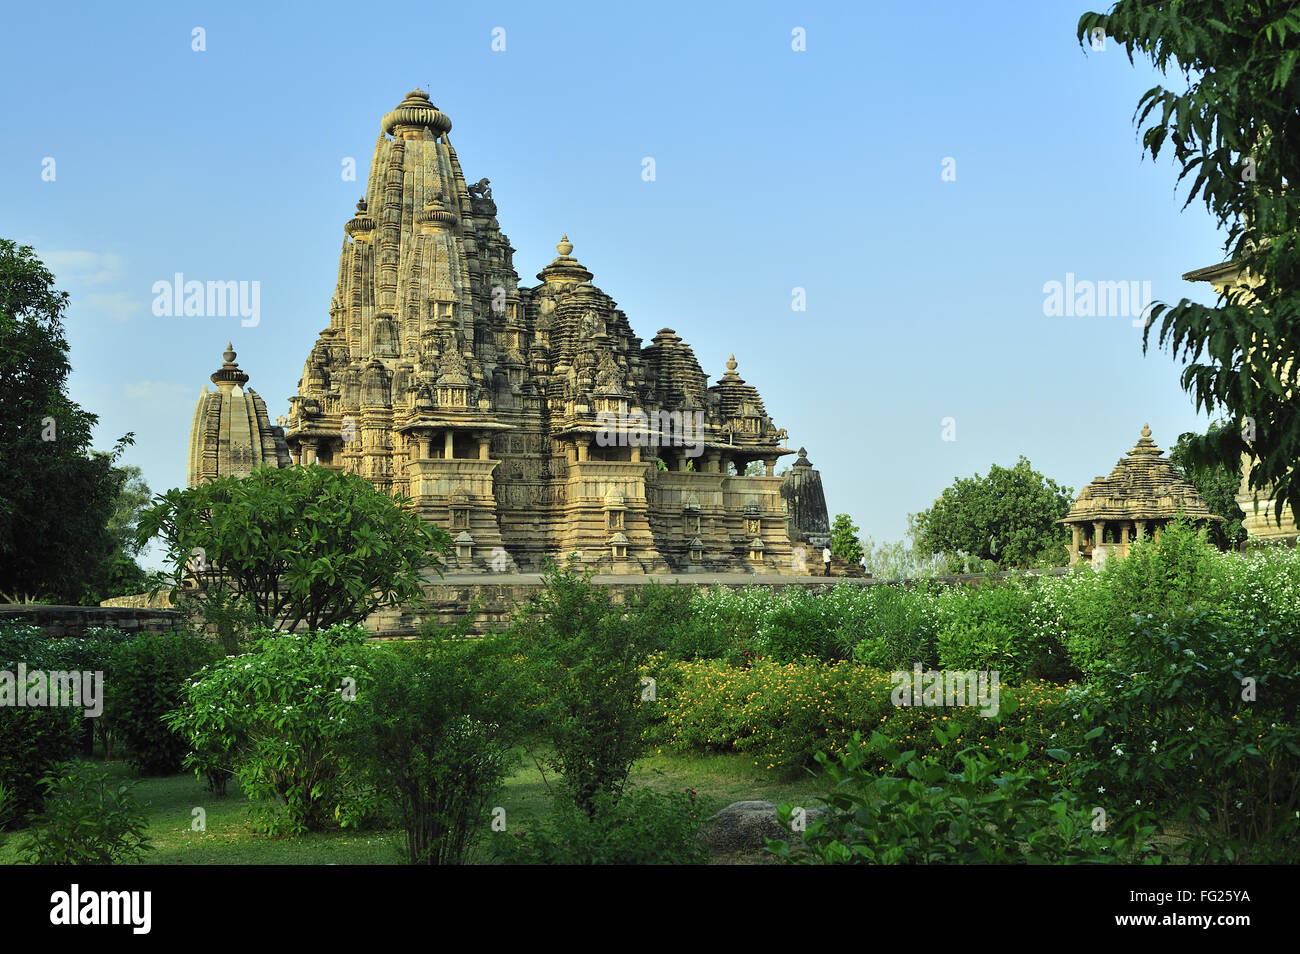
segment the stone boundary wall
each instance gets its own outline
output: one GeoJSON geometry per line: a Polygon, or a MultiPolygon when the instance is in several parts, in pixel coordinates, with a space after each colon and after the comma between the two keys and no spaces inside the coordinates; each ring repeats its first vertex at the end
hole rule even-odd
{"type": "MultiPolygon", "coordinates": [[[[399,638],[417,636],[423,619],[430,619],[442,627],[451,628],[460,623],[469,608],[477,603],[477,614],[467,631],[478,636],[507,624],[518,606],[541,587],[539,579],[533,577],[495,583],[468,580],[429,583],[424,587],[430,613],[422,618],[402,608],[388,607],[371,615],[364,623],[378,638],[399,638]]],[[[623,577],[610,581],[598,577],[593,581],[610,589],[614,603],[623,602],[632,591],[651,582],[694,586],[705,592],[715,587],[737,589],[749,586],[779,587],[794,586],[824,591],[840,584],[855,586],[915,586],[919,580],[889,581],[870,578],[743,576],[736,574],[722,578],[702,575],[698,578],[684,575],[633,578],[623,577]]],[[[944,586],[962,585],[974,587],[1016,576],[1034,575],[1061,576],[1071,572],[1067,567],[1038,571],[1007,571],[989,574],[971,574],[932,577],[931,581],[944,586]]]]}
{"type": "Polygon", "coordinates": [[[15,622],[27,623],[39,626],[52,637],[80,636],[88,629],[98,627],[111,627],[128,633],[139,632],[163,633],[184,627],[184,616],[175,610],[128,607],[105,607],[42,605],[32,604],[0,604],[0,624],[15,622]]]}
{"type": "MultiPolygon", "coordinates": [[[[539,590],[541,579],[538,574],[496,577],[481,575],[431,582],[424,587],[430,612],[423,617],[403,607],[385,607],[367,618],[364,625],[379,638],[403,638],[416,636],[426,618],[448,629],[460,624],[469,608],[476,605],[478,612],[467,631],[478,636],[507,624],[518,606],[539,590]]],[[[0,622],[27,613],[41,618],[31,620],[58,635],[77,634],[92,626],[111,626],[128,631],[166,631],[182,625],[183,614],[173,608],[164,592],[151,600],[146,593],[106,601],[98,607],[0,606],[0,622]]],[[[594,582],[610,588],[614,602],[623,602],[634,589],[651,583],[692,585],[705,592],[715,587],[735,589],[751,586],[776,587],[795,586],[823,591],[837,585],[864,586],[915,586],[920,580],[887,581],[872,578],[755,576],[751,574],[652,575],[639,577],[594,578],[594,582]]],[[[929,581],[946,586],[977,586],[1015,576],[1034,575],[1060,576],[1071,572],[1067,567],[1035,571],[1012,571],[932,577],[929,581]]]]}
{"type": "Polygon", "coordinates": [[[117,597],[101,601],[99,607],[118,607],[142,609],[174,609],[175,607],[165,590],[161,590],[153,595],[146,593],[117,597]]]}

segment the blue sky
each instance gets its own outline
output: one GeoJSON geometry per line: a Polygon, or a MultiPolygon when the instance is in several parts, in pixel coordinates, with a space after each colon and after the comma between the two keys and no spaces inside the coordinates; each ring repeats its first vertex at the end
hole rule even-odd
{"type": "Polygon", "coordinates": [[[1173,162],[1143,160],[1131,115],[1140,95],[1159,78],[1113,45],[1084,54],[1073,35],[1086,0],[1015,0],[994,5],[886,0],[868,5],[744,4],[556,5],[156,4],[10,7],[0,45],[9,76],[25,78],[5,98],[0,173],[0,234],[37,248],[71,296],[72,397],[100,416],[99,446],[133,430],[137,443],[127,454],[156,492],[184,484],[188,434],[196,396],[231,338],[254,388],[282,415],[317,332],[326,325],[345,223],[362,191],[381,116],[418,85],[454,120],[451,136],[469,181],[488,176],[524,282],[553,258],[561,232],[646,342],[662,327],[675,328],[715,380],[732,352],[775,420],[821,469],[831,512],[848,512],[875,540],[896,539],[952,480],[1027,456],[1040,471],[1077,490],[1127,452],[1148,420],[1161,447],[1205,423],[1177,382],[1181,365],[1166,351],[1144,354],[1132,316],[1044,315],[1046,283],[1147,282],[1155,300],[1214,299],[1180,274],[1222,260],[1222,240],[1201,205],[1183,210],[1173,162]],[[262,314],[256,328],[231,318],[155,317],[152,285],[179,272],[189,279],[260,281],[262,314]],[[342,180],[346,158],[357,160],[358,182],[342,180]],[[643,180],[643,158],[655,159],[655,181],[643,180]],[[805,289],[806,311],[793,310],[794,288],[805,289]],[[956,440],[943,440],[944,418],[953,418],[956,440]],[[793,50],[795,28],[803,29],[807,49],[793,50]]]}

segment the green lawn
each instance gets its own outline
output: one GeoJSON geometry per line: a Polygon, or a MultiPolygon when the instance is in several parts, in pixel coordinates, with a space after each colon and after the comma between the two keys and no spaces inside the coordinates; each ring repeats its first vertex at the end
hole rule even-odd
{"type": "MultiPolygon", "coordinates": [[[[297,838],[265,836],[256,832],[237,783],[231,780],[226,797],[214,797],[193,774],[141,779],[134,794],[153,811],[149,833],[155,849],[144,859],[151,864],[404,864],[404,832],[395,828],[308,834],[297,838]],[[193,831],[194,808],[202,808],[206,814],[206,831],[193,831]]],[[[663,791],[696,790],[707,815],[732,802],[751,799],[808,804],[818,787],[811,776],[789,780],[758,771],[748,756],[655,754],[635,764],[630,780],[663,791]]],[[[508,831],[526,827],[531,820],[550,810],[550,796],[541,772],[526,756],[508,781],[500,806],[505,808],[508,831]]],[[[18,863],[23,834],[12,831],[0,848],[0,864],[18,863]]],[[[132,777],[124,761],[103,763],[116,776],[125,779],[132,777]]],[[[756,859],[717,858],[723,863],[756,859]]],[[[549,771],[547,777],[553,787],[555,776],[549,771]]]]}

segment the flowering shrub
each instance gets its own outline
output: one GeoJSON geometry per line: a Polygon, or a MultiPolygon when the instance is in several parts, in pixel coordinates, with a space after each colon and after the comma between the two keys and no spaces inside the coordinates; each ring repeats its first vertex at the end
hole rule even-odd
{"type": "Polygon", "coordinates": [[[367,632],[359,626],[341,625],[317,632],[297,633],[261,632],[249,653],[225,658],[201,669],[182,691],[182,705],[164,720],[186,738],[192,750],[185,763],[201,774],[232,771],[249,798],[275,800],[284,806],[287,822],[274,813],[264,819],[265,828],[298,833],[356,819],[354,812],[364,804],[364,794],[348,786],[339,750],[351,706],[369,679],[364,666],[367,632]]]}
{"type": "Polygon", "coordinates": [[[1068,765],[1076,786],[1115,813],[1153,804],[1167,807],[1167,821],[1192,834],[1183,847],[1190,861],[1246,861],[1261,863],[1293,860],[1300,843],[1300,733],[1294,718],[1300,707],[1300,652],[1293,627],[1268,621],[1247,629],[1215,615],[1197,612],[1162,622],[1138,615],[1118,656],[1087,684],[1072,691],[1063,707],[1077,727],[1068,765]]]}
{"type": "Polygon", "coordinates": [[[1065,687],[1030,680],[1017,687],[1000,686],[1001,720],[989,720],[975,708],[949,707],[937,708],[894,706],[890,673],[848,662],[825,663],[814,660],[783,664],[760,656],[749,666],[731,666],[718,661],[684,662],[666,660],[661,656],[652,658],[643,671],[657,680],[652,736],[659,744],[686,751],[745,752],[765,771],[794,771],[812,764],[816,752],[823,749],[837,756],[851,748],[854,731],[869,734],[874,730],[904,746],[916,748],[926,756],[936,724],[952,730],[956,739],[993,752],[1014,741],[1027,743],[1034,757],[1047,761],[1046,751],[1056,746],[1054,710],[1065,694],[1065,687]]]}

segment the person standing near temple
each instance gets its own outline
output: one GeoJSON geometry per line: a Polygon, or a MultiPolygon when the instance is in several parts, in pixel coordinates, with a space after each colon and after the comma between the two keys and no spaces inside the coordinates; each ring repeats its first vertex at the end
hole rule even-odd
{"type": "Polygon", "coordinates": [[[823,575],[829,576],[831,563],[832,553],[830,547],[825,547],[822,554],[825,570],[825,574],[823,575]]]}

